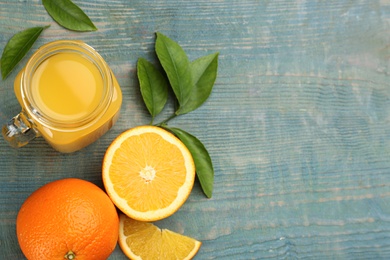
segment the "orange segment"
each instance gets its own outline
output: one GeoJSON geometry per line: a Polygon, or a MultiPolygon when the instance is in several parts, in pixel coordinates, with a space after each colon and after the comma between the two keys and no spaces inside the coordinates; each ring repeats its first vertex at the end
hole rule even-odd
{"type": "Polygon", "coordinates": [[[164,229],[160,229],[153,224],[134,220],[122,214],[120,217],[119,240],[119,244],[125,255],[131,259],[155,260],[162,259],[166,260],[175,259],[192,259],[198,251],[201,245],[201,242],[189,237],[164,229]]]}
{"type": "Polygon", "coordinates": [[[159,127],[153,126],[139,126],[126,131],[116,138],[107,150],[103,162],[103,181],[107,192],[117,207],[124,213],[132,218],[143,221],[155,221],[169,216],[178,210],[188,197],[192,189],[195,177],[195,167],[191,154],[183,143],[171,133],[159,127]]]}

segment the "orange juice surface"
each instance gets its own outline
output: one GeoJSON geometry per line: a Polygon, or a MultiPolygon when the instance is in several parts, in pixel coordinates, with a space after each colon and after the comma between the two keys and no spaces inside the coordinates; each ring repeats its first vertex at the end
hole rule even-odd
{"type": "Polygon", "coordinates": [[[35,101],[37,107],[43,114],[61,121],[76,121],[89,115],[99,104],[103,91],[103,81],[100,73],[97,67],[91,62],[79,54],[73,53],[58,53],[41,63],[34,73],[32,80],[32,96],[35,101]]]}

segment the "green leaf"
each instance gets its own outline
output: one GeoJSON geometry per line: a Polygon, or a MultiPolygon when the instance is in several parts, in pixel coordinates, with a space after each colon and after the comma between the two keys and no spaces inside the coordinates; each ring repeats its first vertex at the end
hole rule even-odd
{"type": "Polygon", "coordinates": [[[44,29],[48,28],[49,26],[44,27],[37,27],[29,28],[20,32],[16,34],[9,40],[4,49],[1,59],[1,68],[2,78],[5,79],[12,71],[15,67],[27,53],[31,48],[40,35],[44,29]]]}
{"type": "Polygon", "coordinates": [[[191,153],[195,163],[196,173],[201,185],[201,187],[205,195],[209,198],[213,197],[212,196],[214,177],[214,172],[212,162],[210,156],[208,152],[202,143],[194,136],[185,131],[178,128],[173,128],[165,126],[163,127],[172,132],[184,143],[191,153]]]}
{"type": "Polygon", "coordinates": [[[179,44],[162,34],[157,32],[157,37],[155,47],[157,55],[162,66],[167,75],[168,79],[179,104],[179,110],[181,105],[186,103],[190,96],[193,83],[192,85],[191,70],[190,63],[186,54],[179,44]]]}
{"type": "Polygon", "coordinates": [[[79,31],[96,31],[97,29],[93,23],[87,15],[75,4],[69,0],[42,0],[42,2],[47,11],[50,15],[57,23],[66,28],[70,30],[79,31]]]}
{"type": "Polygon", "coordinates": [[[157,70],[153,64],[142,58],[139,58],[137,65],[137,73],[140,85],[141,93],[145,104],[153,119],[161,112],[165,105],[168,97],[168,84],[164,76],[157,70]]]}
{"type": "Polygon", "coordinates": [[[196,109],[202,105],[206,101],[210,94],[214,85],[217,76],[218,62],[218,57],[219,53],[215,53],[197,59],[190,64],[191,68],[192,77],[193,85],[189,98],[185,103],[181,105],[180,109],[176,112],[178,115],[187,113],[192,111],[196,109]]]}

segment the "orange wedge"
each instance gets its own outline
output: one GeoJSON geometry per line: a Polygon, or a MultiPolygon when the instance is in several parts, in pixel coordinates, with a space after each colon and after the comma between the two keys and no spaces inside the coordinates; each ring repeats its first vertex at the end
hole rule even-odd
{"type": "Polygon", "coordinates": [[[201,245],[201,242],[189,237],[164,229],[160,229],[156,226],[150,223],[134,220],[122,214],[120,217],[119,244],[125,255],[131,259],[144,260],[157,260],[162,259],[167,260],[176,259],[192,259],[198,251],[201,245]]]}
{"type": "Polygon", "coordinates": [[[195,167],[191,154],[184,144],[176,137],[169,132],[159,127],[153,126],[139,126],[126,131],[117,137],[108,148],[104,156],[102,173],[104,185],[108,194],[116,206],[124,213],[131,218],[142,221],[155,221],[168,217],[178,210],[187,199],[193,187],[195,176],[195,167]]]}

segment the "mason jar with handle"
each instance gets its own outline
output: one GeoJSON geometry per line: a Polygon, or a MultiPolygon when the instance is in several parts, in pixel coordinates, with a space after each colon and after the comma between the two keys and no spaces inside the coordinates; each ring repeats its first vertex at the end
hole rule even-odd
{"type": "Polygon", "coordinates": [[[22,108],[20,113],[11,119],[2,129],[3,138],[13,147],[20,147],[27,144],[36,137],[43,137],[56,151],[68,153],[82,149],[95,141],[104,134],[114,125],[118,118],[122,101],[122,95],[120,87],[114,75],[108,65],[95,49],[81,41],[60,40],[46,44],[39,48],[31,57],[24,68],[20,71],[15,80],[14,85],[15,94],[22,108]]]}

